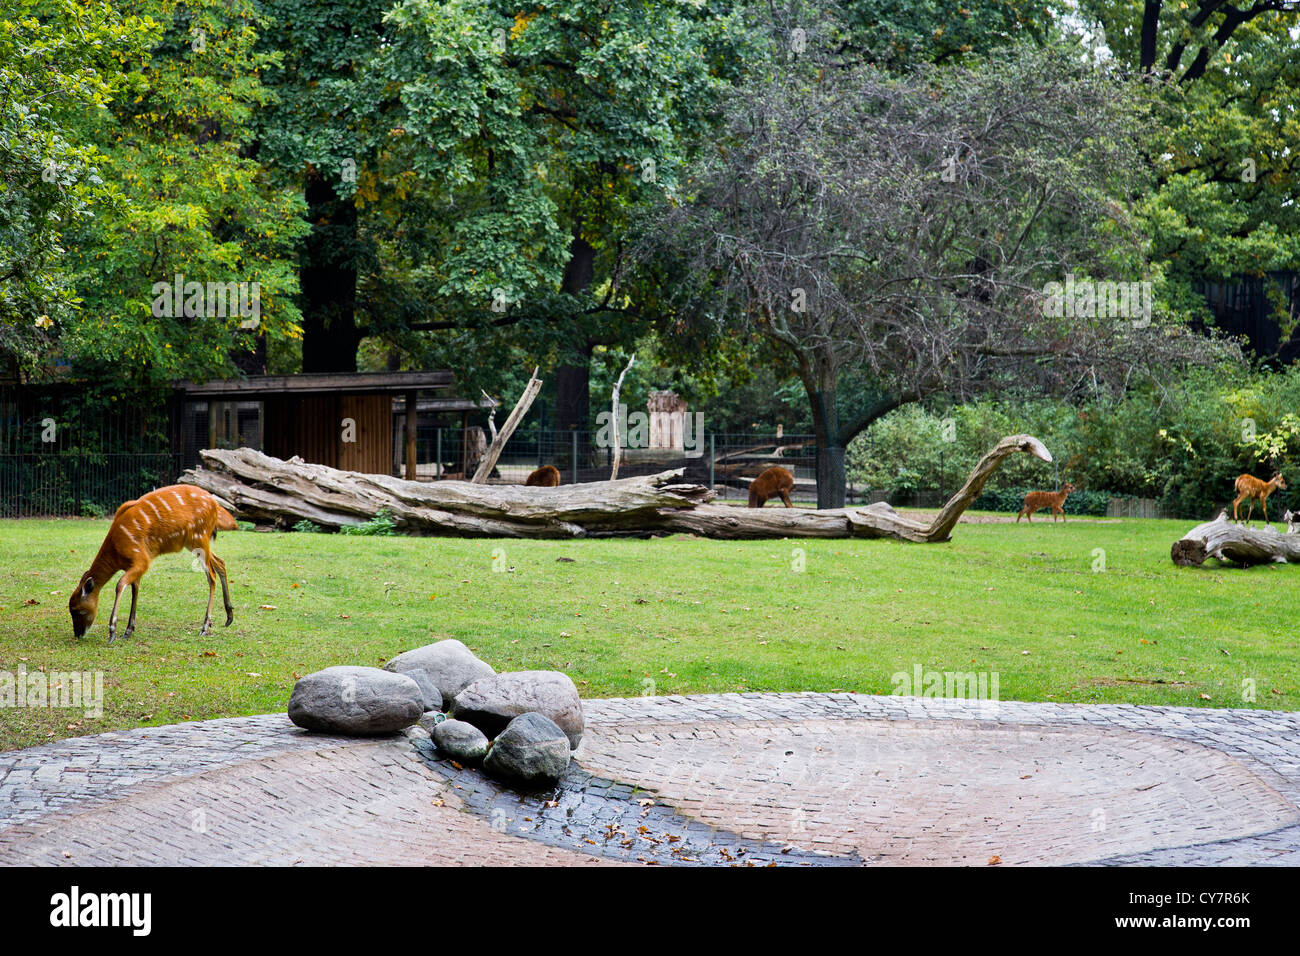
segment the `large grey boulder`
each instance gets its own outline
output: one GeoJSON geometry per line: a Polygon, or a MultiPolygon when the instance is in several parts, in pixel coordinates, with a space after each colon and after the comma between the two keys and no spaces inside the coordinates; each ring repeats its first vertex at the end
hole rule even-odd
{"type": "Polygon", "coordinates": [[[489,740],[478,728],[466,722],[452,719],[440,722],[432,728],[431,735],[440,752],[462,763],[476,764],[484,759],[489,749],[489,740]]]}
{"type": "Polygon", "coordinates": [[[572,748],[576,748],[581,740],[585,725],[581,701],[573,681],[565,674],[555,671],[522,671],[501,673],[475,681],[457,695],[449,712],[450,717],[474,724],[490,738],[496,737],[517,715],[532,712],[544,715],[560,727],[568,737],[572,748]]]}
{"type": "Polygon", "coordinates": [[[417,681],[425,695],[425,710],[442,710],[445,702],[451,700],[472,682],[495,674],[494,669],[476,656],[459,640],[447,639],[399,654],[384,664],[384,670],[409,676],[417,681]]]}
{"type": "Polygon", "coordinates": [[[424,697],[417,683],[409,677],[370,667],[354,666],[332,666],[300,678],[294,686],[287,713],[294,724],[309,730],[348,735],[376,735],[401,730],[415,723],[424,711],[424,697]]]}
{"type": "Polygon", "coordinates": [[[483,764],[484,770],[496,777],[532,785],[551,784],[558,780],[568,767],[570,756],[569,738],[556,723],[540,713],[525,713],[513,719],[496,738],[483,764]]]}

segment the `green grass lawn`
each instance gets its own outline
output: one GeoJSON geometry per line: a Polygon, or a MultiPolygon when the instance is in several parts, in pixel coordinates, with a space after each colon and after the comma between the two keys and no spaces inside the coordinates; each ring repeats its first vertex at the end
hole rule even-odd
{"type": "MultiPolygon", "coordinates": [[[[685,538],[627,541],[464,540],[238,532],[221,534],[213,550],[227,561],[236,617],[233,626],[199,636],[207,585],[187,554],[162,557],[142,581],[137,631],[130,641],[106,645],[111,588],[105,590],[95,626],[80,641],[72,635],[66,600],[108,530],[108,520],[0,521],[0,671],[103,671],[105,698],[102,718],[88,718],[76,710],[20,707],[0,710],[0,750],[104,730],[285,710],[295,677],[332,664],[380,664],[399,652],[445,637],[458,637],[499,670],[558,668],[572,675],[584,696],[804,690],[891,693],[894,673],[924,670],[997,673],[1001,699],[1297,709],[1300,699],[1296,566],[1175,568],[1168,549],[1190,522],[1146,521],[960,525],[947,545],[910,545],[876,540],[721,542],[685,538]],[[1243,679],[1254,680],[1255,701],[1243,700],[1243,679]]],[[[213,618],[221,622],[219,589],[213,618]]],[[[124,629],[129,590],[120,613],[124,629]]]]}

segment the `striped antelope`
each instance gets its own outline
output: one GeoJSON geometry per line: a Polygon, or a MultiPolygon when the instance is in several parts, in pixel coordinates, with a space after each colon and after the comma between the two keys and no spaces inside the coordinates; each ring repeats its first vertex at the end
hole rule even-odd
{"type": "Polygon", "coordinates": [[[92,625],[96,617],[100,591],[119,570],[125,572],[118,582],[109,621],[109,644],[116,638],[117,610],[124,587],[131,587],[131,606],[124,637],[129,638],[134,631],[139,581],[159,555],[189,550],[202,558],[209,585],[207,610],[201,631],[204,636],[211,634],[211,614],[217,575],[221,580],[227,627],[233,622],[233,607],[230,600],[225,563],[211,552],[211,541],[219,530],[235,530],[236,524],[234,517],[206,491],[190,485],[173,485],[156,490],[119,506],[109,531],[97,555],[70,598],[69,607],[75,635],[80,638],[92,625]]]}
{"type": "Polygon", "coordinates": [[[1250,499],[1246,523],[1249,524],[1255,502],[1259,502],[1263,510],[1265,523],[1268,523],[1266,500],[1275,489],[1286,490],[1287,487],[1280,472],[1277,472],[1267,483],[1248,474],[1239,475],[1234,484],[1234,490],[1236,497],[1233,503],[1233,520],[1238,521],[1238,506],[1243,500],[1250,499]]]}

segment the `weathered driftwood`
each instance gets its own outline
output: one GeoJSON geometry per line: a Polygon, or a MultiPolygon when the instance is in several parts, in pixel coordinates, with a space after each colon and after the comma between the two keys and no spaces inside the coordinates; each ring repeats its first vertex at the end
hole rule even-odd
{"type": "Polygon", "coordinates": [[[475,485],[486,482],[507,442],[540,391],[543,382],[538,378],[538,369],[535,368],[523,394],[498,433],[494,427],[494,409],[491,421],[493,428],[493,439],[471,480],[475,485]]]}
{"type": "Polygon", "coordinates": [[[239,518],[287,527],[305,519],[327,529],[363,524],[386,508],[400,530],[411,534],[504,537],[637,537],[681,533],[728,539],[885,537],[918,542],[946,541],[961,512],[971,503],[1003,458],[1020,450],[1051,461],[1044,446],[1031,436],[1019,435],[1005,439],[981,461],[964,486],[928,524],[899,514],[884,503],[860,509],[746,509],[710,504],[716,494],[705,486],[683,482],[681,469],[654,475],[550,488],[476,484],[462,481],[416,482],[386,476],[346,472],[294,458],[286,462],[250,449],[201,451],[204,467],[186,472],[180,481],[203,487],[239,518]]]}
{"type": "Polygon", "coordinates": [[[612,422],[614,434],[610,480],[617,480],[622,456],[622,444],[623,438],[619,433],[619,403],[621,388],[627,371],[631,369],[636,357],[634,352],[627,365],[620,374],[612,390],[612,422]]]}
{"type": "Polygon", "coordinates": [[[1225,509],[1215,520],[1196,526],[1171,546],[1171,560],[1181,566],[1200,566],[1209,557],[1246,566],[1269,563],[1300,563],[1300,533],[1281,533],[1270,527],[1252,528],[1237,524],[1229,520],[1225,509]]]}

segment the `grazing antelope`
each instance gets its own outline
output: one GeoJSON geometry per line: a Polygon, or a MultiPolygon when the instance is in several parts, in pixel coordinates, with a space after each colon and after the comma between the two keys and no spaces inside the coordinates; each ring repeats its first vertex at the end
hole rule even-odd
{"type": "Polygon", "coordinates": [[[1265,523],[1268,523],[1266,500],[1274,490],[1287,488],[1280,472],[1277,472],[1267,483],[1248,474],[1242,474],[1235,480],[1234,489],[1236,496],[1233,503],[1233,520],[1238,521],[1238,506],[1243,500],[1250,499],[1246,523],[1249,524],[1255,501],[1259,502],[1263,510],[1265,523]]]}
{"type": "Polygon", "coordinates": [[[561,474],[554,466],[546,465],[533,471],[526,479],[525,486],[554,487],[561,485],[561,474]]]}
{"type": "Polygon", "coordinates": [[[1022,516],[1032,523],[1032,513],[1047,507],[1051,508],[1054,522],[1059,514],[1061,521],[1066,521],[1063,508],[1066,497],[1077,489],[1068,481],[1061,489],[1055,492],[1030,492],[1025,496],[1023,506],[1017,517],[1017,524],[1022,516]]]}
{"type": "Polygon", "coordinates": [[[117,584],[109,625],[109,644],[115,640],[118,604],[125,586],[131,587],[131,607],[124,637],[129,638],[134,631],[139,581],[157,556],[186,549],[202,555],[209,586],[209,597],[201,634],[209,636],[216,577],[220,576],[228,626],[233,622],[233,615],[224,562],[212,553],[210,545],[218,530],[235,530],[235,518],[206,491],[190,485],[173,485],[156,490],[119,506],[109,531],[96,557],[70,598],[69,605],[75,635],[80,638],[95,621],[100,589],[119,571],[125,572],[117,584]]]}
{"type": "Polygon", "coordinates": [[[789,493],[794,488],[794,476],[787,470],[777,465],[760,473],[749,486],[749,496],[748,507],[753,508],[762,508],[768,499],[779,496],[787,508],[793,507],[789,493]]]}

